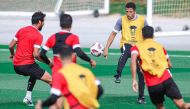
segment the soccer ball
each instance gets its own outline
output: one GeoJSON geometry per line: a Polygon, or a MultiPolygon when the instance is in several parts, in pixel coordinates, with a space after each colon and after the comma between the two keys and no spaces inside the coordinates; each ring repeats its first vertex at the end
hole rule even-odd
{"type": "Polygon", "coordinates": [[[103,54],[103,49],[104,49],[103,45],[97,42],[95,43],[90,47],[90,51],[93,56],[97,57],[101,56],[102,52],[103,54]]]}

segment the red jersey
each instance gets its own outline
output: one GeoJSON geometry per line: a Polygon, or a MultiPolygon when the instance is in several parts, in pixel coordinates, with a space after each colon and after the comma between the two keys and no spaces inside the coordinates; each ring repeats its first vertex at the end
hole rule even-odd
{"type": "MultiPolygon", "coordinates": [[[[70,46],[74,49],[78,47],[80,47],[79,42],[79,37],[77,35],[71,34],[66,38],[65,43],[66,44],[70,46]]],[[[53,34],[47,41],[45,45],[44,44],[43,49],[48,50],[49,50],[49,49],[54,47],[56,42],[56,34],[53,34]]],[[[54,60],[54,65],[52,69],[52,70],[53,75],[55,71],[56,73],[62,66],[61,59],[56,55],[58,54],[54,54],[54,57],[53,62],[54,60]]],[[[70,33],[67,31],[63,31],[59,32],[59,34],[61,34],[70,33]]],[[[73,62],[77,63],[76,62],[76,55],[75,58],[74,57],[73,62]]]]}
{"type": "MultiPolygon", "coordinates": [[[[159,78],[156,76],[151,75],[149,72],[145,71],[143,71],[144,76],[146,83],[147,86],[152,86],[157,85],[172,77],[172,76],[169,70],[165,70],[162,76],[159,78]]],[[[138,54],[138,58],[140,61],[140,65],[142,65],[142,64],[138,48],[135,46],[131,48],[131,54],[138,54]]],[[[163,47],[163,51],[167,58],[169,58],[169,57],[165,49],[163,47]]]]}
{"type": "Polygon", "coordinates": [[[40,48],[43,38],[43,37],[37,28],[33,26],[28,26],[21,28],[16,34],[14,38],[14,40],[18,41],[17,42],[17,45],[16,52],[14,56],[13,64],[16,65],[22,65],[33,64],[35,61],[33,55],[34,47],[40,48]]]}
{"type": "Polygon", "coordinates": [[[56,95],[58,96],[62,95],[67,99],[67,103],[68,102],[70,107],[74,107],[71,109],[88,109],[80,104],[79,105],[79,101],[73,96],[69,90],[67,83],[67,82],[64,77],[61,73],[56,73],[54,76],[53,80],[52,85],[51,93],[56,95]]]}

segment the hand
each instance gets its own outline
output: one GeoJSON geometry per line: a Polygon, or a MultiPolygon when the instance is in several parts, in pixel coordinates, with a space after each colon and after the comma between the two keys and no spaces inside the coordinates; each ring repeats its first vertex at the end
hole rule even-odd
{"type": "Polygon", "coordinates": [[[134,92],[138,92],[138,84],[136,80],[133,80],[132,83],[132,88],[134,92]]]}
{"type": "Polygon", "coordinates": [[[96,61],[95,61],[91,59],[90,62],[91,67],[94,67],[92,68],[96,67],[96,61]]]}
{"type": "Polygon", "coordinates": [[[103,52],[104,57],[107,59],[108,55],[108,48],[105,48],[103,52]]]}
{"type": "Polygon", "coordinates": [[[9,59],[10,57],[10,60],[14,61],[13,60],[14,56],[12,55],[10,55],[9,59]]]}
{"type": "Polygon", "coordinates": [[[41,100],[38,100],[35,106],[35,109],[42,109],[42,104],[41,100]]]}

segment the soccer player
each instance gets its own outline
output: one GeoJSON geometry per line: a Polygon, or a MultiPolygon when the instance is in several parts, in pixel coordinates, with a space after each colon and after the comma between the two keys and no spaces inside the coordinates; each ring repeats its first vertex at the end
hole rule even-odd
{"type": "MultiPolygon", "coordinates": [[[[62,13],[60,16],[60,25],[62,30],[59,32],[55,34],[54,34],[50,37],[49,38],[46,43],[43,47],[41,53],[40,51],[40,56],[46,64],[49,64],[50,62],[46,55],[47,51],[51,48],[53,49],[54,59],[54,64],[52,70],[53,76],[54,74],[54,72],[58,71],[62,66],[61,60],[57,54],[58,54],[58,48],[64,45],[68,45],[73,48],[73,49],[78,56],[82,59],[90,63],[91,66],[94,67],[96,66],[96,62],[88,57],[85,53],[81,50],[79,42],[79,37],[76,35],[70,32],[71,31],[72,23],[72,17],[70,15],[62,13]]],[[[77,56],[73,57],[73,62],[76,62],[76,57],[77,56]]]]}
{"type": "Polygon", "coordinates": [[[179,90],[176,84],[172,78],[172,76],[169,70],[172,66],[170,59],[164,47],[160,44],[154,41],[153,38],[154,29],[149,26],[147,26],[142,29],[144,41],[138,44],[131,49],[131,61],[132,81],[132,86],[134,91],[137,91],[137,87],[138,85],[136,81],[136,64],[137,66],[136,59],[140,59],[140,65],[146,81],[146,85],[147,85],[150,98],[152,102],[156,107],[158,109],[165,109],[163,104],[164,100],[164,95],[172,99],[175,104],[181,109],[190,109],[190,104],[186,103],[185,103],[179,90]]]}
{"type": "MultiPolygon", "coordinates": [[[[28,81],[28,85],[26,95],[24,99],[23,100],[24,103],[30,106],[32,106],[33,105],[32,100],[32,91],[36,82],[37,79],[39,79],[46,82],[46,83],[51,84],[52,80],[51,75],[46,71],[39,67],[39,66],[35,61],[35,59],[40,60],[39,55],[39,51],[43,38],[43,37],[40,32],[44,24],[45,14],[39,11],[40,12],[35,12],[32,16],[31,22],[32,20],[32,25],[24,27],[18,30],[18,31],[12,41],[10,42],[9,47],[11,55],[10,54],[10,59],[14,60],[13,61],[14,69],[17,74],[25,76],[30,76],[29,80],[28,81]],[[14,53],[14,48],[16,44],[16,53],[14,53]]],[[[52,66],[52,63],[49,63],[49,66],[52,66]]]]}
{"type": "Polygon", "coordinates": [[[100,81],[97,81],[95,77],[92,72],[88,69],[81,66],[73,62],[73,57],[75,57],[74,51],[71,47],[67,45],[63,45],[62,47],[59,47],[59,50],[57,54],[60,55],[63,67],[58,71],[54,74],[52,85],[51,94],[49,98],[47,98],[44,102],[38,101],[36,105],[36,109],[40,109],[43,107],[49,107],[59,109],[61,109],[63,105],[65,109],[96,109],[100,106],[97,99],[103,94],[103,89],[100,84],[100,81]],[[63,101],[64,103],[65,104],[61,105],[60,105],[63,101]]]}
{"type": "MultiPolygon", "coordinates": [[[[146,19],[142,16],[136,14],[136,5],[132,2],[128,2],[125,7],[126,11],[126,15],[123,16],[117,20],[116,24],[107,41],[107,43],[104,50],[104,56],[107,57],[108,55],[108,50],[112,43],[116,35],[120,30],[122,34],[122,35],[120,43],[121,53],[122,53],[118,62],[117,71],[116,69],[117,74],[113,76],[115,77],[115,83],[119,83],[122,81],[120,80],[122,71],[127,61],[127,59],[131,57],[131,53],[130,51],[131,47],[140,42],[143,40],[142,35],[142,28],[147,25],[146,19]]],[[[139,80],[139,90],[138,103],[143,104],[145,103],[144,94],[144,88],[145,86],[144,79],[139,67],[137,67],[137,71],[139,80]]]]}

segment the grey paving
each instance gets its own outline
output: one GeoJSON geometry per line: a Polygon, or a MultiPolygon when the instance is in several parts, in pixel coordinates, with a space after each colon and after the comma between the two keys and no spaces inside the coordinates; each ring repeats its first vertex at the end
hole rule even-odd
{"type": "MultiPolygon", "coordinates": [[[[102,16],[98,18],[94,18],[91,16],[74,16],[74,20],[73,25],[72,32],[76,34],[80,37],[80,42],[82,47],[89,47],[95,42],[99,42],[105,45],[108,37],[113,28],[115,24],[115,23],[120,16],[120,15],[115,14],[117,15],[102,16]]],[[[17,17],[19,16],[12,17],[0,16],[0,25],[1,23],[0,30],[0,44],[8,44],[15,34],[17,30],[21,27],[28,25],[30,25],[30,17],[17,17]]],[[[156,37],[156,40],[163,44],[167,49],[172,50],[190,50],[190,46],[189,39],[190,41],[190,36],[181,36],[169,37],[165,36],[167,37],[156,37]]],[[[164,20],[158,17],[154,19],[154,26],[158,25],[162,27],[164,31],[181,30],[182,26],[186,24],[190,25],[190,20],[188,19],[183,20],[169,19],[164,20]]],[[[45,25],[42,31],[42,33],[44,36],[44,43],[50,35],[60,30],[59,23],[59,19],[55,17],[47,17],[46,20],[45,25]]],[[[114,48],[119,48],[119,41],[121,36],[122,35],[118,34],[111,47],[114,48]]]]}

